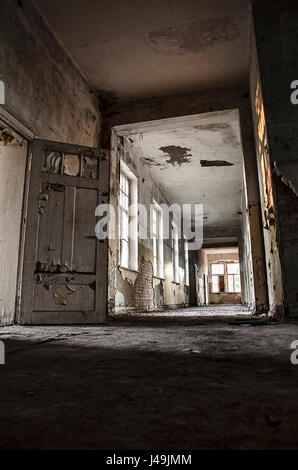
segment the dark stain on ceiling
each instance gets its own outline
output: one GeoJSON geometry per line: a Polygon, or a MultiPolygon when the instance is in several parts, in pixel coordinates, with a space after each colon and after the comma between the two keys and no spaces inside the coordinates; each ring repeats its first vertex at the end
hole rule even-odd
{"type": "Polygon", "coordinates": [[[232,166],[235,164],[224,160],[200,160],[201,167],[211,167],[218,166],[216,167],[225,166],[232,166]]]}
{"type": "Polygon", "coordinates": [[[168,145],[170,146],[164,146],[159,148],[159,151],[160,150],[166,154],[169,158],[166,162],[174,166],[177,164],[177,165],[181,166],[183,162],[184,163],[188,163],[192,161],[189,157],[193,156],[189,153],[191,150],[190,148],[173,145],[168,145]]]}
{"type": "Polygon", "coordinates": [[[130,100],[144,99],[225,87],[246,83],[248,78],[250,25],[251,9],[250,0],[149,0],[62,0],[30,0],[93,88],[98,91],[98,97],[104,105],[103,112],[116,103],[126,103],[130,100]]]}
{"type": "Polygon", "coordinates": [[[216,18],[210,18],[203,21],[199,20],[188,24],[184,24],[170,27],[160,30],[151,32],[147,35],[146,40],[147,45],[152,48],[156,52],[168,55],[179,55],[189,53],[199,53],[206,52],[217,43],[223,43],[233,41],[238,38],[240,33],[238,17],[232,16],[227,16],[216,18]]]}
{"type": "Polygon", "coordinates": [[[234,148],[238,148],[241,144],[238,137],[235,133],[233,127],[228,123],[211,123],[207,124],[199,125],[195,126],[195,129],[200,131],[221,132],[223,143],[226,144],[230,145],[234,148]]]}
{"type": "Polygon", "coordinates": [[[220,131],[225,130],[231,127],[229,123],[224,123],[218,122],[220,123],[211,123],[199,125],[194,126],[195,129],[200,130],[207,131],[216,132],[220,131]]]}

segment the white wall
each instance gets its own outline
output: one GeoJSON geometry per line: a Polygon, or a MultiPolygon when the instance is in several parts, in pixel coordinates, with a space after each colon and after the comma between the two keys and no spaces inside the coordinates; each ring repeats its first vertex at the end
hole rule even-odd
{"type": "Polygon", "coordinates": [[[22,209],[24,185],[27,151],[26,146],[22,147],[17,143],[12,143],[6,146],[0,141],[0,324],[7,324],[13,321],[15,309],[18,262],[22,209]]]}

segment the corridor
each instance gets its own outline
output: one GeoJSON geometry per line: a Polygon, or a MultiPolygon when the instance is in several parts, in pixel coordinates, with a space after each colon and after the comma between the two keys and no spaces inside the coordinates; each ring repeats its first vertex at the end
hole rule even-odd
{"type": "Polygon", "coordinates": [[[298,410],[296,394],[298,383],[297,369],[290,362],[290,342],[298,337],[298,325],[293,323],[239,322],[182,323],[178,321],[166,325],[159,321],[144,324],[139,321],[112,320],[105,326],[54,327],[12,326],[2,328],[0,337],[6,347],[6,365],[1,367],[0,398],[1,413],[0,434],[0,448],[7,449],[99,449],[258,449],[289,448],[297,447],[298,424],[298,410]]]}

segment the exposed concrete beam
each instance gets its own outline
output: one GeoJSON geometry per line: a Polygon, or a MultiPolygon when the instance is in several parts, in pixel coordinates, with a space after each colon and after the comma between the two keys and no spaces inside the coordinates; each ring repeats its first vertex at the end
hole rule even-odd
{"type": "Polygon", "coordinates": [[[184,116],[189,116],[195,114],[221,111],[249,106],[249,97],[248,84],[243,84],[242,86],[230,88],[222,88],[189,93],[177,94],[159,97],[155,97],[144,99],[131,100],[125,103],[112,105],[105,110],[104,119],[104,128],[102,132],[102,140],[101,145],[110,147],[110,136],[111,128],[116,126],[147,122],[162,119],[172,118],[184,116]]]}

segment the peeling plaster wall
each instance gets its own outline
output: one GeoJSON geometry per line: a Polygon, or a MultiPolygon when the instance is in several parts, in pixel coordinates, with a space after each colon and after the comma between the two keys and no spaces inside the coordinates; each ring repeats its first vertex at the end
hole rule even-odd
{"type": "Polygon", "coordinates": [[[196,305],[200,306],[208,304],[208,298],[206,298],[208,295],[208,286],[204,283],[208,282],[208,261],[206,251],[201,249],[195,253],[195,279],[196,287],[195,291],[196,295],[196,305]]]}
{"type": "MultiPolygon", "coordinates": [[[[153,276],[153,256],[152,241],[149,237],[149,219],[147,225],[147,239],[143,240],[139,239],[138,248],[138,272],[119,267],[119,245],[118,240],[110,240],[109,273],[109,313],[136,311],[151,311],[171,307],[175,308],[180,306],[189,305],[189,288],[185,286],[184,263],[184,252],[183,243],[179,241],[179,273],[180,283],[173,283],[172,268],[171,240],[164,240],[164,278],[162,279],[153,276]]],[[[110,189],[110,201],[117,208],[117,198],[119,182],[119,162],[121,158],[137,177],[138,183],[138,203],[144,205],[148,210],[154,199],[159,204],[170,204],[169,200],[158,184],[152,179],[150,167],[144,164],[134,152],[132,143],[126,138],[118,138],[115,134],[112,140],[113,144],[110,189]]],[[[143,220],[139,219],[139,223],[141,226],[143,220]]]]}
{"type": "Polygon", "coordinates": [[[0,16],[1,20],[0,37],[0,79],[5,82],[6,101],[5,108],[16,118],[30,129],[40,138],[84,145],[94,146],[98,144],[101,117],[97,96],[70,59],[36,11],[29,0],[2,0],[0,4],[0,16]]]}
{"type": "Polygon", "coordinates": [[[27,151],[27,145],[20,146],[20,144],[15,142],[5,145],[0,140],[0,218],[1,222],[0,227],[0,277],[1,281],[0,288],[0,324],[9,324],[13,322],[15,312],[17,283],[18,263],[20,236],[20,231],[22,214],[23,196],[27,151]]]}
{"type": "Polygon", "coordinates": [[[290,87],[291,82],[298,79],[297,73],[298,59],[298,39],[297,26],[298,6],[297,1],[282,0],[278,1],[253,2],[253,11],[257,54],[254,48],[253,66],[251,76],[252,98],[257,94],[259,89],[260,106],[264,105],[263,114],[266,124],[263,141],[259,131],[259,154],[262,158],[263,166],[263,176],[269,193],[264,210],[266,237],[271,245],[270,251],[271,255],[267,260],[267,268],[270,276],[272,307],[281,315],[284,308],[286,314],[298,316],[298,288],[297,284],[298,272],[297,260],[298,256],[298,199],[294,189],[295,184],[290,180],[297,181],[298,175],[298,135],[297,128],[298,106],[291,103],[290,96],[292,91],[290,87]],[[291,178],[287,177],[289,168],[291,168],[291,178]],[[282,284],[281,282],[280,269],[282,274],[282,284]]]}
{"type": "MultiPolygon", "coordinates": [[[[273,172],[273,166],[271,152],[268,137],[268,126],[267,113],[264,107],[263,94],[263,89],[260,77],[260,72],[257,49],[255,39],[255,32],[252,28],[250,78],[251,96],[256,148],[259,181],[261,196],[263,230],[266,258],[267,281],[269,302],[269,312],[272,317],[279,319],[283,317],[284,313],[284,289],[282,276],[281,257],[281,250],[279,234],[276,186],[277,179],[273,172]]],[[[274,73],[278,73],[276,69],[274,73]]]]}

